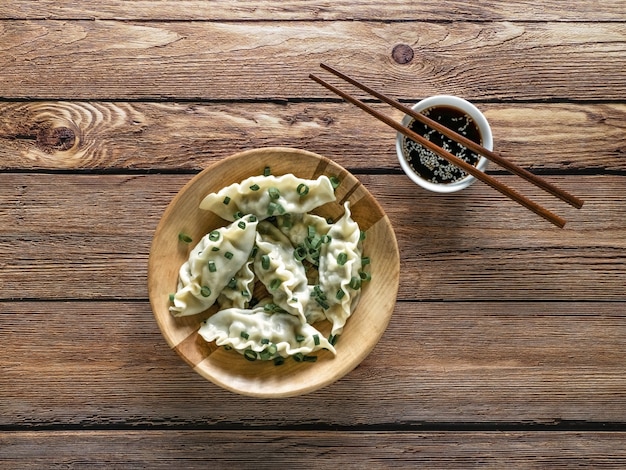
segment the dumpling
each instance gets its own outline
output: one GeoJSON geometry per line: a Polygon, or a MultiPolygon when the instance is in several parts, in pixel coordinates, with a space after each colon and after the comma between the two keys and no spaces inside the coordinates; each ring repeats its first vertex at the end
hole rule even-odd
{"type": "Polygon", "coordinates": [[[251,310],[233,308],[219,311],[204,322],[198,332],[207,342],[216,341],[217,346],[230,346],[250,359],[271,359],[277,356],[287,357],[299,354],[306,355],[321,349],[326,349],[335,354],[335,349],[319,331],[309,324],[300,322],[295,316],[285,313],[269,313],[262,307],[257,307],[251,310]]]}
{"type": "Polygon", "coordinates": [[[361,279],[359,274],[362,266],[362,253],[360,244],[361,232],[357,223],[352,219],[348,201],[344,205],[345,213],[329,230],[330,241],[322,245],[319,268],[320,275],[319,280],[320,291],[325,303],[324,313],[326,317],[332,324],[332,335],[337,335],[341,333],[348,318],[355,307],[360,295],[361,279]]]}
{"type": "Polygon", "coordinates": [[[289,239],[298,252],[298,256],[306,260],[315,265],[318,265],[320,252],[322,243],[327,241],[327,235],[331,226],[326,219],[317,215],[308,213],[302,214],[287,214],[276,217],[276,225],[289,239]]]}
{"type": "Polygon", "coordinates": [[[236,307],[237,308],[247,308],[252,297],[255,275],[251,268],[253,260],[251,257],[240,269],[228,283],[217,298],[217,302],[221,309],[236,307]]]}
{"type": "Polygon", "coordinates": [[[254,262],[254,272],[272,297],[274,303],[289,313],[296,316],[302,324],[306,322],[304,307],[309,298],[308,282],[304,266],[295,257],[294,249],[289,240],[282,232],[268,221],[263,221],[258,224],[256,239],[257,251],[254,262]]]}
{"type": "Polygon", "coordinates": [[[250,257],[255,241],[258,220],[253,216],[247,216],[225,227],[219,228],[204,236],[200,241],[191,251],[188,259],[180,268],[178,289],[174,296],[173,303],[169,311],[175,316],[183,316],[197,314],[209,308],[215,301],[222,291],[250,257]]]}
{"type": "Polygon", "coordinates": [[[209,210],[226,220],[233,221],[239,216],[247,214],[253,214],[260,220],[283,214],[305,213],[328,202],[335,201],[334,189],[329,178],[323,175],[315,180],[302,179],[290,174],[279,176],[259,176],[249,177],[240,183],[236,183],[224,188],[218,192],[207,195],[200,203],[200,209],[209,210]]]}

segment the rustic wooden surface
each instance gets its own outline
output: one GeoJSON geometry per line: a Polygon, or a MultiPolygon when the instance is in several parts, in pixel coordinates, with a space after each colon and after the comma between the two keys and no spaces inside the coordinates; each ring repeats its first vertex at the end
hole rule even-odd
{"type": "Polygon", "coordinates": [[[305,1],[115,1],[90,2],[6,0],[0,6],[0,462],[0,468],[130,467],[239,468],[293,467],[295,462],[316,468],[503,468],[625,467],[626,438],[626,2],[551,1],[419,2],[335,1],[313,5],[305,1]],[[172,197],[197,172],[235,151],[275,145],[298,147],[325,155],[351,170],[382,204],[395,229],[403,262],[398,301],[387,331],[370,356],[341,381],[307,396],[280,400],[248,399],[223,390],[196,375],[166,344],[154,320],[147,298],[146,275],[149,247],[160,216],[172,197]],[[561,231],[479,183],[453,196],[432,195],[416,188],[399,170],[392,132],[307,79],[323,60],[408,103],[435,93],[453,93],[476,102],[492,124],[496,149],[586,200],[579,212],[492,167],[487,170],[565,217],[569,224],[561,231]]]}

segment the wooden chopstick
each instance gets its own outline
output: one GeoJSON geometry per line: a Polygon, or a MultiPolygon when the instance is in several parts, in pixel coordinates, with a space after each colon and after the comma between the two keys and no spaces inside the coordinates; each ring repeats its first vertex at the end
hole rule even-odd
{"type": "Polygon", "coordinates": [[[384,102],[402,111],[416,120],[434,129],[453,140],[462,144],[472,151],[483,156],[514,174],[528,181],[574,207],[580,209],[583,205],[584,201],[568,192],[557,187],[553,184],[508,160],[496,152],[487,149],[477,143],[418,112],[383,94],[378,92],[332,67],[322,63],[320,67],[366,92],[374,96],[384,102]]]}
{"type": "Polygon", "coordinates": [[[439,147],[419,134],[397,122],[366,104],[321,79],[313,74],[309,74],[310,78],[347,101],[355,105],[392,128],[436,153],[451,163],[459,167],[476,178],[487,184],[501,193],[557,226],[561,228],[565,226],[566,221],[562,218],[510,188],[501,182],[477,169],[476,167],[439,147]]]}

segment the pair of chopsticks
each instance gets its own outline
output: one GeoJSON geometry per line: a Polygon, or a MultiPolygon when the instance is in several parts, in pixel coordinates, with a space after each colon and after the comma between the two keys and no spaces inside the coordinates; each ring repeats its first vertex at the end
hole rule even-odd
{"type": "MultiPolygon", "coordinates": [[[[360,108],[397,131],[432,151],[451,163],[478,179],[562,229],[567,221],[526,197],[453,154],[443,149],[409,128],[374,109],[362,101],[344,92],[311,73],[310,78],[344,99],[360,108]]],[[[516,165],[495,152],[489,150],[420,113],[383,94],[376,91],[343,73],[327,65],[322,63],[321,68],[329,72],[410,116],[417,121],[423,123],[474,152],[484,156],[488,159],[578,209],[582,207],[583,201],[540,177],[516,165]]]]}

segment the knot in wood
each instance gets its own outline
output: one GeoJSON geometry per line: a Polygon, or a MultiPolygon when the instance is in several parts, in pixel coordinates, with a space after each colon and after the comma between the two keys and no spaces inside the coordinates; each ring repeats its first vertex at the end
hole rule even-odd
{"type": "Polygon", "coordinates": [[[74,146],[76,139],[75,133],[72,129],[65,127],[57,127],[51,128],[45,127],[39,130],[37,137],[37,144],[45,151],[65,151],[70,149],[74,146]]]}
{"type": "Polygon", "coordinates": [[[392,57],[396,63],[401,64],[408,64],[413,60],[414,56],[414,52],[412,48],[408,45],[404,44],[399,44],[393,47],[392,53],[392,57]]]}

